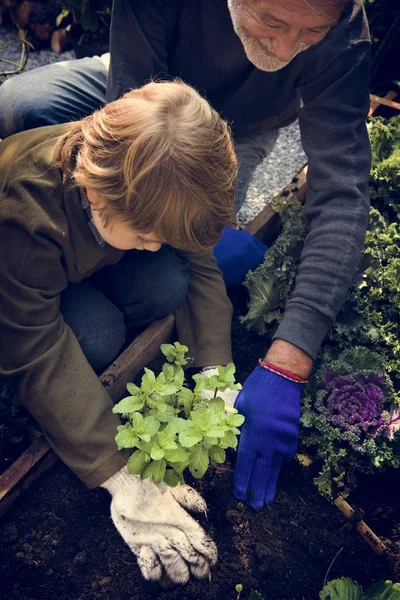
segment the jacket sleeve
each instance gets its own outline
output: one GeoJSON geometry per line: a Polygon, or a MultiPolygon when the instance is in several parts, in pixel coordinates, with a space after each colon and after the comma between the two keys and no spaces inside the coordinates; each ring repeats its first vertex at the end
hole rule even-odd
{"type": "Polygon", "coordinates": [[[225,365],[232,361],[231,346],[231,332],[232,306],[227,296],[224,282],[212,251],[202,253],[185,253],[185,257],[188,261],[190,269],[189,287],[186,300],[176,312],[176,323],[178,340],[189,347],[189,354],[194,360],[192,366],[199,367],[215,365],[225,365]]]}
{"type": "Polygon", "coordinates": [[[305,215],[309,223],[309,232],[305,241],[294,292],[287,304],[283,318],[274,336],[292,343],[304,351],[314,359],[342,304],[360,261],[368,222],[369,204],[368,182],[370,166],[370,149],[366,123],[369,105],[368,84],[369,79],[370,49],[369,43],[360,42],[336,58],[331,68],[302,89],[302,97],[304,104],[299,116],[302,143],[309,162],[307,178],[308,190],[305,206],[305,215]]]}
{"type": "Polygon", "coordinates": [[[0,373],[8,378],[14,393],[39,423],[49,443],[64,462],[90,487],[98,486],[126,463],[127,457],[117,451],[115,443],[116,427],[121,423],[116,415],[112,414],[112,402],[98,378],[87,362],[74,334],[64,321],[60,309],[60,293],[67,285],[66,275],[62,265],[62,250],[48,239],[48,231],[39,231],[35,237],[17,223],[3,220],[0,229],[0,373]]]}
{"type": "Polygon", "coordinates": [[[107,86],[107,102],[118,99],[122,94],[130,89],[140,87],[156,76],[163,77],[168,76],[168,58],[167,54],[168,38],[164,0],[114,0],[113,4],[110,37],[110,65],[107,86]]]}

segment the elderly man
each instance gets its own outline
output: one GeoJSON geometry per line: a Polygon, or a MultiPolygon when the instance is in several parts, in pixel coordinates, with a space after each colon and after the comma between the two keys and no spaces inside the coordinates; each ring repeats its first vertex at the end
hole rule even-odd
{"type": "MultiPolygon", "coordinates": [[[[365,124],[369,103],[368,92],[370,49],[368,26],[360,0],[192,0],[114,0],[111,33],[111,54],[45,67],[9,80],[0,89],[0,138],[22,129],[77,119],[99,107],[102,103],[116,99],[127,89],[140,86],[150,78],[180,77],[198,89],[231,124],[239,163],[239,180],[236,195],[236,210],[242,205],[254,169],[272,149],[279,129],[299,118],[303,146],[309,160],[308,189],[304,211],[310,227],[305,243],[295,289],[265,357],[244,383],[235,405],[247,418],[242,430],[234,476],[234,493],[239,500],[247,500],[257,510],[273,500],[281,466],[295,454],[298,438],[301,390],[309,375],[320,346],[340,307],[359,262],[368,220],[369,202],[367,185],[370,162],[369,144],[365,124]]],[[[154,544],[173,540],[177,524],[168,524],[168,515],[163,515],[163,532],[154,544]]],[[[158,571],[147,565],[146,578],[158,578],[158,571]]],[[[182,547],[179,551],[184,560],[191,562],[182,547]]]]}

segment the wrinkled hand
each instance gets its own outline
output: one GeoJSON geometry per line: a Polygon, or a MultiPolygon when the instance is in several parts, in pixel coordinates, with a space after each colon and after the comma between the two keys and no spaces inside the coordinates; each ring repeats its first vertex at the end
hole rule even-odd
{"type": "MultiPolygon", "coordinates": [[[[224,390],[218,390],[218,396],[222,398],[227,406],[233,407],[239,391],[228,388],[224,390]]],[[[218,369],[215,367],[206,367],[202,370],[202,374],[206,375],[207,377],[211,377],[218,374],[218,369]]],[[[201,395],[205,398],[209,399],[213,398],[214,394],[212,391],[206,390],[202,390],[201,395]]]]}
{"type": "Polygon", "coordinates": [[[254,509],[258,510],[274,500],[277,482],[282,464],[290,460],[295,454],[298,442],[300,414],[300,401],[302,385],[288,380],[259,366],[257,366],[245,382],[235,402],[235,408],[246,417],[241,429],[237,460],[234,472],[234,493],[237,499],[244,501],[248,500],[254,509]]]}
{"type": "Polygon", "coordinates": [[[217,562],[217,549],[212,539],[208,537],[200,525],[188,514],[186,510],[205,513],[207,508],[204,500],[195,490],[185,484],[173,488],[163,484],[156,484],[150,479],[141,480],[138,475],[129,475],[125,467],[102,485],[112,494],[111,511],[112,521],[123,538],[137,558],[138,565],[145,579],[155,581],[161,580],[164,572],[173,583],[187,583],[191,573],[198,578],[209,577],[210,569],[217,562]]]}

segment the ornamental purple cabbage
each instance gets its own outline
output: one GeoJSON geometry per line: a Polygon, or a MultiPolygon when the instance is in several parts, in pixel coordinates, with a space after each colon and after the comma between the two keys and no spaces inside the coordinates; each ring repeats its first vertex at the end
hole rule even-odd
{"type": "Polygon", "coordinates": [[[327,393],[316,403],[316,409],[325,414],[329,423],[339,428],[350,435],[355,436],[361,441],[370,436],[374,437],[385,426],[386,422],[382,415],[384,408],[384,395],[383,391],[385,387],[384,377],[376,374],[367,376],[357,375],[349,375],[343,376],[331,370],[326,370],[322,381],[327,393]]]}

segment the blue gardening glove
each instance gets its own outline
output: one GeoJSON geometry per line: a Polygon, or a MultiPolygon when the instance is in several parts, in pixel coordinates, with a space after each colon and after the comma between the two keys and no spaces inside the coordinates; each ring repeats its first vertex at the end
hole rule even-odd
{"type": "Polygon", "coordinates": [[[243,282],[248,271],[257,268],[264,258],[265,252],[269,249],[265,245],[248,232],[243,230],[237,230],[230,227],[225,227],[221,238],[214,248],[214,254],[217,261],[218,265],[222,272],[226,286],[231,287],[240,285],[243,282]]]}
{"type": "Polygon", "coordinates": [[[281,466],[293,457],[297,449],[300,418],[300,401],[303,384],[293,382],[258,365],[245,382],[238,396],[234,406],[246,419],[241,428],[237,460],[234,472],[234,494],[238,500],[248,500],[253,509],[258,510],[274,500],[277,482],[281,466]]]}

